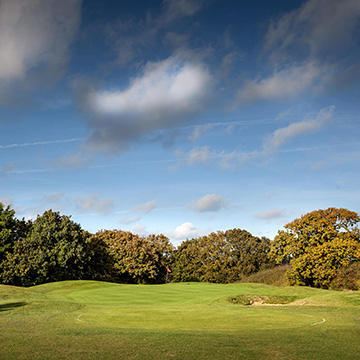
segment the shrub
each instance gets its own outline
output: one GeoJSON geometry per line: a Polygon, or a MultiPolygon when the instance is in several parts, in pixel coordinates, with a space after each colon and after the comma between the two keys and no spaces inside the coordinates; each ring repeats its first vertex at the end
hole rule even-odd
{"type": "Polygon", "coordinates": [[[360,262],[357,262],[347,267],[342,268],[338,270],[335,277],[330,284],[330,288],[334,290],[360,290],[360,262]]]}
{"type": "Polygon", "coordinates": [[[291,265],[283,265],[270,269],[262,270],[254,274],[241,278],[240,282],[245,283],[259,283],[276,286],[286,286],[287,282],[286,273],[291,269],[291,265]]]}

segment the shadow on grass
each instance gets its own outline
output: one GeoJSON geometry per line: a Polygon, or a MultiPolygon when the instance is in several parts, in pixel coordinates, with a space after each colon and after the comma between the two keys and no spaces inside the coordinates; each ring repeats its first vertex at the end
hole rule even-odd
{"type": "Polygon", "coordinates": [[[13,310],[14,309],[26,305],[26,302],[14,302],[12,303],[0,304],[0,312],[5,311],[13,310]]]}

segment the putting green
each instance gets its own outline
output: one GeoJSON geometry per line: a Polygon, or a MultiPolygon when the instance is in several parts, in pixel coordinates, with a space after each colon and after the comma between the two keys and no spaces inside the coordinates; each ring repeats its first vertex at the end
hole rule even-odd
{"type": "Polygon", "coordinates": [[[90,281],[71,281],[43,285],[30,288],[20,288],[0,285],[0,359],[130,359],[264,359],[335,359],[357,359],[360,352],[359,336],[360,332],[360,292],[338,292],[299,287],[279,288],[256,284],[202,284],[188,283],[157,285],[124,285],[90,281]],[[229,298],[240,295],[259,297],[289,297],[295,301],[288,305],[245,306],[231,303],[229,298]]]}

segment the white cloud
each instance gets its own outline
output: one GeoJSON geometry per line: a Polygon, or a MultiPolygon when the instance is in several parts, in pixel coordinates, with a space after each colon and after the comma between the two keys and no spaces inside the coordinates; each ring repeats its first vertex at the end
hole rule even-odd
{"type": "Polygon", "coordinates": [[[303,65],[295,65],[289,68],[286,68],[279,71],[275,70],[271,77],[257,79],[253,81],[248,81],[239,91],[237,95],[238,101],[241,103],[249,103],[258,100],[279,100],[292,98],[304,92],[316,84],[317,88],[319,86],[319,82],[323,77],[326,70],[312,63],[307,63],[303,65]]]}
{"type": "Polygon", "coordinates": [[[193,224],[189,222],[186,222],[176,227],[174,231],[168,233],[169,238],[177,240],[184,240],[188,238],[195,238],[201,236],[202,236],[208,233],[208,230],[203,230],[196,228],[193,224]]]}
{"type": "Polygon", "coordinates": [[[145,202],[147,203],[137,205],[132,208],[132,211],[139,211],[145,214],[146,214],[153,210],[157,207],[157,200],[152,200],[154,201],[145,202]]]}
{"type": "Polygon", "coordinates": [[[298,136],[313,132],[321,128],[325,123],[331,119],[334,108],[333,106],[326,108],[322,109],[314,119],[306,120],[291,124],[287,127],[281,128],[272,133],[264,142],[263,147],[264,154],[268,154],[275,151],[280,147],[294,138],[298,136]]]}
{"type": "Polygon", "coordinates": [[[81,0],[62,1],[52,0],[4,0],[0,2],[0,80],[4,81],[8,81],[25,78],[29,70],[44,66],[50,73],[62,71],[68,59],[68,48],[78,28],[80,20],[81,0]]]}
{"type": "Polygon", "coordinates": [[[196,201],[193,205],[194,209],[199,212],[216,212],[220,210],[225,207],[226,207],[226,203],[220,195],[214,194],[208,194],[201,198],[196,201]]]}
{"type": "Polygon", "coordinates": [[[272,209],[270,210],[255,214],[254,216],[259,219],[268,220],[284,217],[284,210],[278,209],[272,209]]]}
{"type": "Polygon", "coordinates": [[[95,117],[89,124],[95,129],[89,142],[89,147],[96,150],[101,149],[116,152],[124,150],[129,142],[136,140],[159,129],[172,128],[187,121],[193,116],[203,110],[205,101],[209,93],[210,75],[208,71],[202,64],[174,56],[160,62],[147,64],[142,75],[132,80],[129,87],[123,90],[90,91],[87,100],[87,107],[94,113],[95,117]]]}
{"type": "Polygon", "coordinates": [[[131,232],[138,235],[143,236],[147,236],[149,233],[145,225],[141,224],[137,224],[131,228],[131,232]]]}
{"type": "Polygon", "coordinates": [[[99,200],[97,195],[93,194],[90,195],[84,198],[75,198],[75,202],[76,206],[80,211],[91,212],[95,212],[101,214],[106,215],[110,213],[114,205],[114,201],[111,199],[99,200]]]}

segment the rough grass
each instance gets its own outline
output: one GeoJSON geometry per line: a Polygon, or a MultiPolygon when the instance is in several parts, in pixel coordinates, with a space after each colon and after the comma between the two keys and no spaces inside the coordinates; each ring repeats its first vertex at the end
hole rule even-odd
{"type": "Polygon", "coordinates": [[[73,281],[49,284],[28,288],[0,286],[0,359],[85,359],[277,359],[357,359],[360,352],[359,336],[360,328],[360,292],[339,292],[301,287],[278,287],[256,284],[204,284],[184,283],[160,285],[123,285],[90,281],[73,281]],[[237,298],[246,295],[265,299],[297,299],[290,304],[281,306],[237,306],[228,301],[229,297],[237,298]]]}

